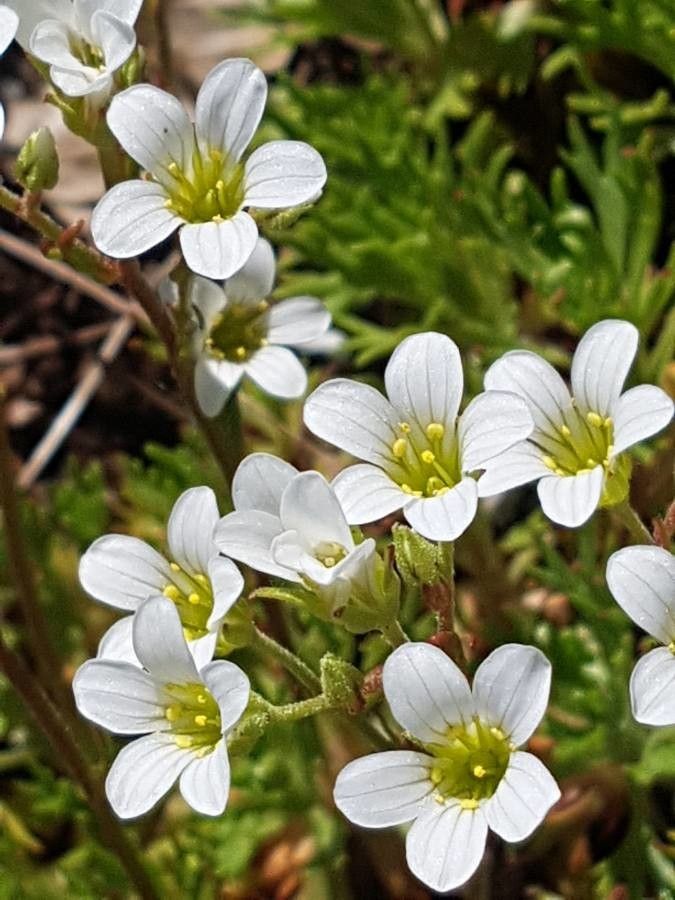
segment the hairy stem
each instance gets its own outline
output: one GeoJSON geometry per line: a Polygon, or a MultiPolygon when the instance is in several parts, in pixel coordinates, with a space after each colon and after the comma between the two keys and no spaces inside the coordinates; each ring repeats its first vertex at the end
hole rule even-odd
{"type": "Polygon", "coordinates": [[[394,620],[393,622],[381,628],[381,632],[383,636],[393,648],[400,646],[408,642],[409,639],[398,620],[394,620]]]}
{"type": "Polygon", "coordinates": [[[321,683],[319,678],[298,656],[256,627],[253,631],[253,649],[276,660],[310,693],[318,693],[321,689],[321,683]]]}
{"type": "Polygon", "coordinates": [[[626,500],[610,508],[612,513],[618,522],[619,522],[626,528],[635,544],[643,544],[653,545],[655,542],[653,537],[629,502],[630,501],[626,500]]]}

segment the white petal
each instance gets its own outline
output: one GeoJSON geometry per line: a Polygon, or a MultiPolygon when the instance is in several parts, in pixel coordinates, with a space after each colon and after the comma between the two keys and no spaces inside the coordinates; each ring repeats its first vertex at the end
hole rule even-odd
{"type": "Polygon", "coordinates": [[[136,654],[143,665],[157,681],[167,683],[198,683],[200,680],[193,658],[188,649],[179,615],[175,605],[168,598],[152,597],[141,604],[134,617],[133,630],[133,641],[136,654]]]}
{"type": "Polygon", "coordinates": [[[196,310],[200,332],[206,337],[210,331],[216,318],[226,305],[227,300],[222,286],[208,279],[198,276],[194,276],[190,279],[189,288],[189,303],[196,310]]]}
{"type": "Polygon", "coordinates": [[[92,235],[98,250],[112,257],[124,259],[134,257],[157,245],[174,232],[182,220],[164,206],[166,195],[161,185],[149,181],[136,180],[119,183],[106,193],[94,209],[91,220],[92,235]]]}
{"type": "Polygon", "coordinates": [[[246,162],[244,177],[245,190],[244,205],[259,208],[282,209],[301,205],[317,200],[327,180],[326,167],[320,154],[305,142],[283,140],[266,143],[253,152],[246,162]]]}
{"type": "Polygon", "coordinates": [[[244,578],[232,561],[221,556],[215,556],[209,561],[207,573],[212,585],[214,600],[213,610],[207,624],[208,629],[213,629],[220,625],[222,620],[239,598],[244,588],[244,578]]]}
{"type": "Polygon", "coordinates": [[[293,478],[283,493],[280,506],[280,517],[284,530],[296,530],[311,548],[324,543],[338,543],[346,549],[353,548],[353,541],[350,530],[339,502],[332,488],[318,472],[308,471],[299,474],[293,478]]]}
{"type": "Polygon", "coordinates": [[[15,11],[4,5],[0,5],[0,56],[6,51],[16,34],[19,23],[19,18],[15,11]]]}
{"type": "Polygon", "coordinates": [[[395,429],[398,419],[396,412],[384,396],[371,386],[346,379],[333,379],[319,386],[307,399],[304,406],[304,423],[315,435],[365,461],[386,466],[393,460],[391,446],[399,435],[395,429]]]}
{"type": "Polygon", "coordinates": [[[97,659],[102,659],[111,662],[122,662],[142,668],[134,649],[132,637],[133,625],[133,616],[126,616],[113,624],[102,637],[97,648],[97,659]]]}
{"type": "Polygon", "coordinates": [[[82,62],[74,56],[70,48],[69,39],[69,29],[65,23],[50,18],[37,25],[30,38],[30,53],[47,64],[79,69],[83,67],[82,62]]]}
{"type": "Polygon", "coordinates": [[[479,497],[490,497],[537,479],[551,475],[550,469],[546,467],[542,461],[542,452],[533,444],[528,441],[523,441],[497,458],[488,462],[484,474],[478,479],[478,491],[479,497]]]}
{"type": "Polygon", "coordinates": [[[175,180],[168,170],[169,164],[174,163],[182,170],[189,170],[194,148],[194,134],[192,124],[182,104],[172,95],[152,85],[135,85],[116,95],[111,102],[107,115],[107,121],[111,131],[126,152],[144,169],[161,179],[164,184],[175,185],[175,180]]]}
{"type": "Polygon", "coordinates": [[[122,749],[113,763],[106,780],[106,793],[113,810],[121,819],[134,818],[148,812],[171,788],[185,768],[193,758],[193,754],[178,747],[171,736],[164,734],[152,734],[134,741],[122,749]]]}
{"type": "Polygon", "coordinates": [[[240,211],[230,218],[221,222],[211,222],[185,225],[180,232],[180,242],[186,263],[193,272],[214,279],[227,279],[243,266],[253,250],[258,234],[257,226],[254,221],[247,213],[240,211]]]}
{"type": "Polygon", "coordinates": [[[505,644],[493,651],[477,669],[473,683],[473,693],[477,714],[491,725],[500,728],[515,746],[520,746],[531,736],[543,717],[548,703],[551,681],[551,666],[544,654],[535,647],[516,644],[505,644]]]}
{"type": "Polygon", "coordinates": [[[396,649],[386,660],[383,672],[384,692],[393,714],[401,726],[423,742],[432,743],[444,740],[449,726],[462,723],[469,724],[474,713],[474,704],[469,686],[464,675],[442,650],[427,643],[408,643],[396,649]]]}
{"type": "Polygon", "coordinates": [[[212,752],[203,757],[192,760],[181,774],[179,784],[180,791],[187,804],[197,812],[203,815],[216,816],[223,814],[228,801],[230,785],[230,766],[225,741],[221,740],[212,752]]]}
{"type": "Polygon", "coordinates": [[[76,15],[79,21],[90,19],[97,10],[104,10],[113,14],[119,19],[131,25],[135,23],[142,5],[142,0],[75,0],[75,6],[77,11],[76,15]]]}
{"type": "Polygon", "coordinates": [[[555,780],[543,763],[532,754],[524,752],[517,752],[512,755],[505,773],[495,793],[485,805],[485,813],[489,827],[504,840],[510,842],[519,842],[530,836],[543,820],[550,808],[560,799],[561,793],[555,780]]]}
{"type": "Polygon", "coordinates": [[[29,45],[29,40],[36,26],[46,19],[58,19],[68,23],[72,22],[73,14],[73,6],[71,0],[32,0],[28,3],[24,0],[5,0],[3,6],[8,7],[18,14],[19,20],[16,37],[21,46],[26,50],[29,45]]]}
{"type": "Polygon", "coordinates": [[[269,242],[263,238],[259,237],[253,251],[243,267],[226,281],[224,288],[229,301],[257,301],[267,298],[271,293],[273,289],[276,271],[276,265],[273,249],[269,242]]]}
{"type": "Polygon", "coordinates": [[[564,476],[550,475],[541,479],[537,485],[538,494],[544,513],[554,522],[567,527],[578,527],[590,518],[600,502],[604,481],[604,470],[602,466],[596,466],[591,471],[573,476],[564,476]]]}
{"type": "Polygon", "coordinates": [[[477,510],[478,484],[472,477],[465,477],[459,484],[438,497],[415,499],[404,508],[404,515],[411,526],[421,535],[431,540],[452,541],[461,535],[473,521],[477,510]]]}
{"type": "Polygon", "coordinates": [[[408,865],[413,874],[434,891],[444,893],[465,883],[475,872],[484,854],[488,826],[482,809],[463,810],[458,802],[452,802],[445,805],[439,805],[422,814],[412,825],[406,837],[406,855],[408,865]]]}
{"type": "Polygon", "coordinates": [[[307,374],[302,364],[297,358],[292,351],[284,347],[274,346],[265,346],[254,353],[248,361],[243,364],[246,374],[265,392],[282,399],[294,399],[303,395],[307,387],[307,374]]]}
{"type": "Polygon", "coordinates": [[[101,49],[103,56],[105,70],[109,73],[113,73],[127,62],[136,47],[136,35],[133,27],[115,14],[99,8],[91,17],[91,26],[93,38],[93,43],[101,49]]]}
{"type": "Polygon", "coordinates": [[[278,517],[256,510],[246,510],[241,512],[230,513],[220,520],[214,535],[215,542],[222,553],[249,566],[258,571],[271,575],[295,581],[299,580],[295,574],[280,566],[274,561],[271,551],[272,541],[284,530],[278,517]]]}
{"type": "Polygon", "coordinates": [[[315,355],[337,356],[345,345],[347,337],[343,331],[335,328],[330,328],[324,335],[307,342],[303,342],[302,349],[304,353],[315,355]]]}
{"type": "Polygon", "coordinates": [[[165,717],[163,699],[157,686],[151,677],[141,669],[128,663],[97,659],[85,662],[76,672],[72,685],[77,707],[81,714],[102,727],[119,734],[139,734],[167,730],[170,726],[165,717]]]}
{"type": "Polygon", "coordinates": [[[559,428],[563,421],[563,411],[569,409],[571,402],[570,394],[562,378],[550,364],[535,354],[528,351],[512,351],[499,358],[488,370],[483,381],[487,390],[497,390],[515,393],[527,402],[536,427],[548,433],[559,428]]]}
{"type": "Polygon", "coordinates": [[[213,539],[213,531],[220,518],[215,495],[212,489],[207,487],[195,487],[184,492],[177,500],[172,510],[167,527],[167,541],[173,561],[191,574],[206,574],[211,559],[217,552],[213,539]]]}
{"type": "Polygon", "coordinates": [[[614,422],[614,455],[643,440],[656,434],[668,426],[673,417],[673,401],[662,389],[653,386],[641,385],[629,390],[619,397],[612,410],[612,415],[614,422]]]}
{"type": "Polygon", "coordinates": [[[213,418],[221,412],[228,398],[241,379],[244,374],[243,365],[232,363],[226,360],[220,361],[209,359],[199,358],[195,364],[194,377],[195,393],[200,409],[206,417],[213,418]]]}
{"type": "Polygon", "coordinates": [[[225,150],[232,161],[238,161],[256,131],[264,110],[267,94],[267,85],[264,73],[248,59],[235,58],[224,61],[211,70],[204,81],[197,97],[195,118],[198,137],[202,150],[206,154],[212,149],[225,150]]]}
{"type": "Polygon", "coordinates": [[[639,660],[632,672],[629,685],[633,715],[638,722],[652,726],[666,726],[675,725],[675,656],[667,647],[660,647],[651,651],[639,660]]]}
{"type": "Polygon", "coordinates": [[[295,530],[286,530],[272,541],[271,552],[273,559],[282,567],[293,571],[299,574],[304,573],[313,580],[317,569],[323,569],[320,563],[310,555],[311,550],[295,530]]]}
{"type": "Polygon", "coordinates": [[[383,470],[368,464],[357,464],[346,468],[335,477],[332,485],[349,524],[361,524],[378,520],[396,511],[408,503],[410,498],[389,477],[383,470]]]}
{"type": "Polygon", "coordinates": [[[613,553],[607,564],[606,578],[609,589],[622,609],[638,626],[664,644],[668,644],[675,639],[675,557],[665,549],[653,546],[631,546],[613,553]]]}
{"type": "Polygon", "coordinates": [[[87,550],[80,561],[79,572],[80,583],[86,592],[96,600],[123,610],[135,610],[141,601],[152,595],[160,593],[171,581],[171,572],[168,562],[152,548],[139,539],[125,535],[106,535],[96,540],[87,550]]]}
{"type": "Polygon", "coordinates": [[[232,497],[234,506],[237,511],[252,509],[266,512],[274,516],[279,516],[281,496],[286,487],[298,472],[293,466],[284,460],[267,453],[253,453],[246,457],[240,464],[235,473],[232,484],[232,497]]]}
{"type": "Polygon", "coordinates": [[[334,789],[334,798],[336,806],[351,822],[362,827],[377,828],[402,824],[416,818],[428,805],[434,787],[429,777],[429,769],[433,761],[428,755],[410,751],[391,751],[365,756],[350,763],[339,772],[334,789]]]}
{"type": "Polygon", "coordinates": [[[79,69],[67,68],[52,65],[50,69],[50,78],[54,85],[64,94],[71,97],[86,98],[92,109],[102,108],[110,96],[113,85],[113,76],[105,69],[99,70],[81,65],[79,69]]]}
{"type": "Polygon", "coordinates": [[[200,674],[206,686],[217,702],[220,710],[222,728],[225,734],[239,721],[248,704],[250,695],[250,685],[248,677],[239,667],[229,661],[217,660],[204,667],[200,674]]]}
{"type": "Polygon", "coordinates": [[[5,113],[3,105],[0,102],[0,141],[4,135],[5,125],[5,113]]]}
{"type": "Polygon", "coordinates": [[[598,323],[589,329],[581,340],[574,355],[571,370],[571,381],[574,397],[583,410],[595,412],[603,416],[610,416],[614,403],[619,397],[637,350],[639,335],[637,329],[630,323],[618,320],[606,320],[598,323]]]}
{"type": "Polygon", "coordinates": [[[218,638],[218,631],[211,631],[202,637],[187,642],[189,650],[194,660],[198,672],[213,660],[218,638]]]}
{"type": "Polygon", "coordinates": [[[500,391],[487,391],[473,399],[461,416],[458,427],[458,437],[460,448],[460,460],[462,471],[469,472],[485,467],[486,463],[493,460],[497,464],[503,455],[515,445],[524,440],[532,433],[534,423],[527,405],[523,399],[513,394],[500,391]]]}
{"type": "Polygon", "coordinates": [[[292,346],[299,346],[302,350],[305,342],[312,341],[324,334],[330,328],[331,320],[331,315],[319,300],[309,297],[297,297],[282,301],[271,308],[268,318],[268,331],[267,338],[270,343],[292,346]]]}

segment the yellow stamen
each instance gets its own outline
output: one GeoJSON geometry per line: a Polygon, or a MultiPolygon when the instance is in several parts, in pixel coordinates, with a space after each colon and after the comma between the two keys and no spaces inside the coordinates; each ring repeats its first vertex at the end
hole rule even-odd
{"type": "Polygon", "coordinates": [[[555,460],[550,456],[546,455],[542,457],[542,461],[546,467],[554,471],[556,470],[557,464],[555,460]]]}
{"type": "Polygon", "coordinates": [[[476,765],[473,769],[473,773],[474,777],[480,779],[484,778],[488,771],[481,765],[476,765]]]}
{"type": "Polygon", "coordinates": [[[188,749],[193,745],[193,740],[190,735],[182,734],[178,734],[174,737],[177,746],[181,749],[188,749]]]}
{"type": "Polygon", "coordinates": [[[200,598],[198,594],[196,593],[191,593],[188,597],[188,602],[193,605],[198,605],[200,602],[200,598]]]}
{"type": "Polygon", "coordinates": [[[478,808],[479,804],[478,800],[468,798],[460,800],[460,805],[463,810],[474,810],[478,808]]]}
{"type": "Polygon", "coordinates": [[[435,460],[435,455],[431,450],[426,450],[421,453],[421,458],[424,463],[428,464],[432,464],[435,460]]]}
{"type": "Polygon", "coordinates": [[[171,570],[175,572],[180,572],[181,570],[180,566],[177,563],[173,562],[170,565],[171,570]]]}
{"type": "Polygon", "coordinates": [[[205,694],[199,693],[196,698],[198,705],[202,705],[206,704],[207,700],[207,698],[205,694]]]}
{"type": "Polygon", "coordinates": [[[246,358],[246,349],[245,347],[240,345],[235,350],[235,354],[237,358],[242,360],[246,358]]]}
{"type": "Polygon", "coordinates": [[[445,432],[445,428],[443,424],[435,422],[431,422],[426,428],[426,435],[430,441],[439,440],[443,438],[445,432]]]}
{"type": "Polygon", "coordinates": [[[571,433],[570,429],[567,425],[563,424],[560,429],[561,433],[564,437],[569,437],[571,433]]]}
{"type": "Polygon", "coordinates": [[[592,458],[588,458],[586,461],[586,465],[591,469],[598,465],[598,463],[592,458]]]}
{"type": "Polygon", "coordinates": [[[595,412],[587,412],[586,418],[589,424],[597,428],[602,427],[603,423],[603,419],[600,415],[595,412]]]}
{"type": "Polygon", "coordinates": [[[398,425],[399,429],[405,434],[406,434],[410,433],[411,429],[411,427],[408,423],[404,422],[399,422],[398,425]]]}
{"type": "Polygon", "coordinates": [[[174,602],[180,598],[180,592],[175,585],[169,585],[163,589],[163,595],[174,602]]]}
{"type": "Polygon", "coordinates": [[[207,724],[207,715],[199,714],[194,717],[194,721],[197,726],[201,727],[205,727],[207,724]]]}
{"type": "Polygon", "coordinates": [[[604,419],[604,423],[603,423],[605,428],[609,428],[613,426],[613,419],[610,417],[608,417],[604,419]]]}
{"type": "Polygon", "coordinates": [[[223,217],[219,214],[217,214],[211,217],[213,222],[218,224],[223,222],[224,221],[223,217]]]}
{"type": "Polygon", "coordinates": [[[405,455],[407,446],[407,442],[405,438],[397,438],[392,445],[392,452],[394,456],[399,459],[405,455]]]}
{"type": "Polygon", "coordinates": [[[172,705],[167,707],[165,711],[165,715],[166,719],[170,722],[176,721],[180,715],[180,707],[176,705],[172,705]]]}
{"type": "Polygon", "coordinates": [[[430,778],[433,784],[439,784],[442,779],[442,770],[438,767],[432,767],[430,774],[430,778]]]}

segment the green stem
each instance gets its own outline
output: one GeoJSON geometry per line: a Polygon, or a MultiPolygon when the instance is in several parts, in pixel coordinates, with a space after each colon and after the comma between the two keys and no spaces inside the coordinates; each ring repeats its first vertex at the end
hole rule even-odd
{"type": "Polygon", "coordinates": [[[282,723],[293,722],[316,715],[319,713],[336,708],[333,702],[324,694],[319,694],[317,696],[301,701],[280,706],[270,706],[272,722],[278,722],[282,723]]]}
{"type": "Polygon", "coordinates": [[[409,639],[398,620],[394,620],[394,621],[380,629],[383,636],[393,648],[395,648],[409,642],[409,639]]]}
{"type": "Polygon", "coordinates": [[[321,689],[321,683],[319,677],[295,654],[256,627],[253,631],[253,649],[264,655],[269,656],[275,659],[301,684],[311,693],[318,693],[321,689]]]}
{"type": "Polygon", "coordinates": [[[631,506],[628,500],[624,500],[623,502],[612,507],[610,509],[615,518],[626,528],[635,544],[643,544],[653,545],[655,542],[651,534],[635,511],[631,506]]]}
{"type": "Polygon", "coordinates": [[[239,464],[245,455],[241,415],[239,407],[237,392],[235,390],[228,400],[222,412],[216,421],[222,433],[224,443],[227,448],[227,466],[229,475],[228,480],[230,483],[239,464]]]}

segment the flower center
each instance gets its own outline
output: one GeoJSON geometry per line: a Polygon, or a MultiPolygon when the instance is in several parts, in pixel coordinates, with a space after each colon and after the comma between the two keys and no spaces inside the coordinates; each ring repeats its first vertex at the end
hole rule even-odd
{"type": "Polygon", "coordinates": [[[266,344],[268,302],[263,300],[257,303],[228,305],[216,319],[205,342],[206,349],[213,358],[240,363],[245,361],[266,344]]]}
{"type": "Polygon", "coordinates": [[[461,481],[457,442],[444,440],[446,433],[445,425],[432,421],[422,432],[418,427],[414,430],[408,422],[402,422],[398,424],[399,437],[395,439],[391,447],[393,463],[389,474],[399,485],[404,492],[415,497],[434,497],[442,495],[461,481]]]}
{"type": "Polygon", "coordinates": [[[165,691],[168,701],[164,713],[176,743],[181,749],[193,749],[204,755],[212,751],[222,735],[221,719],[219,707],[213,696],[203,684],[165,684],[165,691]]]}
{"type": "Polygon", "coordinates": [[[498,728],[489,726],[476,717],[468,727],[456,726],[449,729],[446,743],[427,745],[426,749],[435,757],[429,776],[436,787],[436,798],[440,803],[450,799],[459,799],[466,810],[476,808],[480,801],[493,795],[506,771],[513,748],[502,731],[498,728]]]}
{"type": "Polygon", "coordinates": [[[168,170],[171,177],[170,183],[164,185],[169,196],[164,205],[186,221],[192,223],[220,222],[233,216],[242,206],[244,195],[243,166],[230,160],[222,150],[212,149],[204,157],[199,149],[195,147],[189,170],[184,172],[175,162],[169,163],[168,170]]]}
{"type": "Polygon", "coordinates": [[[314,557],[326,568],[332,568],[348,555],[346,548],[336,542],[323,542],[316,547],[313,552],[314,557]]]}
{"type": "Polygon", "coordinates": [[[101,71],[105,70],[105,60],[103,51],[100,48],[90,44],[80,35],[74,32],[69,32],[68,40],[69,42],[69,48],[73,56],[85,66],[101,71]]]}
{"type": "Polygon", "coordinates": [[[211,584],[209,578],[203,574],[190,574],[173,561],[170,565],[172,573],[172,580],[163,590],[163,594],[175,604],[178,610],[186,639],[193,640],[204,636],[207,632],[207,623],[213,609],[213,596],[211,584]]]}
{"type": "Polygon", "coordinates": [[[553,432],[533,438],[543,451],[542,460],[547,467],[560,476],[572,476],[588,472],[601,464],[607,471],[610,467],[613,448],[613,437],[614,427],[612,418],[604,418],[597,413],[591,411],[584,414],[574,405],[570,412],[566,414],[565,422],[553,432]]]}

